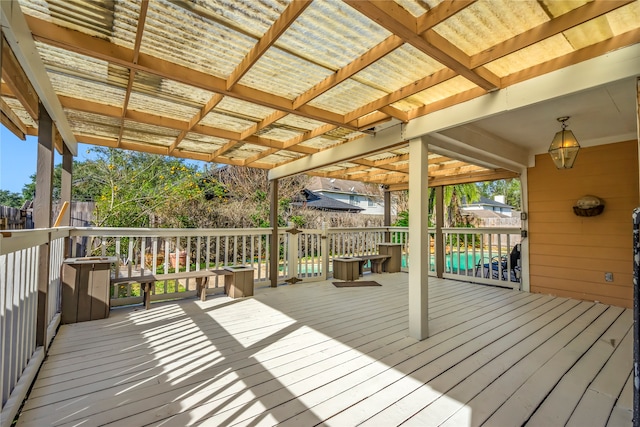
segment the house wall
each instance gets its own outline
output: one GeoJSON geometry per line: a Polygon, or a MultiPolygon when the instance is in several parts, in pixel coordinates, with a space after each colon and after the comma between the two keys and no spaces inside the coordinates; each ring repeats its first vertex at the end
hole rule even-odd
{"type": "Polygon", "coordinates": [[[323,191],[315,191],[323,195],[348,204],[352,204],[365,210],[360,212],[361,214],[382,215],[384,214],[384,208],[382,204],[374,201],[373,206],[369,206],[369,198],[364,195],[355,193],[353,194],[339,193],[323,191]],[[354,196],[355,200],[355,204],[350,202],[350,196],[354,196]]]}
{"type": "Polygon", "coordinates": [[[548,154],[535,156],[535,167],[528,169],[530,283],[531,292],[542,293],[600,302],[630,308],[633,303],[632,271],[632,226],[631,215],[633,208],[639,206],[638,143],[636,140],[581,149],[573,169],[557,170],[548,154]],[[595,195],[605,201],[605,209],[601,215],[592,217],[575,216],[572,208],[578,199],[586,195],[595,195]],[[613,282],[605,282],[605,272],[613,272],[613,282]]]}

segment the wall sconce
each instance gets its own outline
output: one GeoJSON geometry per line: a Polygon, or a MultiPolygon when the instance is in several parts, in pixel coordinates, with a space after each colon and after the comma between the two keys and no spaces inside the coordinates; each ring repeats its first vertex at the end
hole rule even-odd
{"type": "Polygon", "coordinates": [[[578,153],[580,146],[572,131],[566,129],[567,126],[565,122],[571,117],[565,116],[556,119],[562,124],[562,130],[556,133],[550,146],[548,151],[551,156],[554,163],[558,169],[568,169],[572,168],[578,153]]]}

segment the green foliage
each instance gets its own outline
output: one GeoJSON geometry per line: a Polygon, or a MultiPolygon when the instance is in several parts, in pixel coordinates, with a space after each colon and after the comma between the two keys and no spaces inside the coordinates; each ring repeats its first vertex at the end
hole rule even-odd
{"type": "Polygon", "coordinates": [[[303,216],[299,215],[293,215],[289,217],[289,221],[293,223],[296,227],[301,228],[305,226],[306,222],[305,218],[303,216]]]}
{"type": "Polygon", "coordinates": [[[393,226],[402,227],[408,227],[409,225],[409,212],[407,211],[401,211],[403,212],[399,212],[397,216],[397,220],[392,224],[393,226]]]}
{"type": "Polygon", "coordinates": [[[94,167],[101,175],[104,183],[101,187],[99,197],[96,201],[97,225],[116,227],[148,227],[152,226],[195,227],[189,214],[191,202],[204,198],[206,189],[218,191],[214,183],[203,182],[202,176],[194,167],[186,166],[182,160],[149,154],[105,148],[94,149],[98,156],[94,163],[94,167]],[[153,218],[171,218],[169,223],[153,224],[153,218]]]}
{"type": "Polygon", "coordinates": [[[23,200],[22,196],[18,193],[11,192],[6,190],[0,190],[0,206],[6,206],[15,208],[19,208],[23,205],[23,200]]]}
{"type": "MultiPolygon", "coordinates": [[[[455,184],[457,185],[445,186],[443,190],[444,208],[444,222],[443,226],[450,227],[467,226],[462,216],[462,206],[463,200],[469,203],[479,200],[480,194],[478,187],[474,184],[455,184]]],[[[429,225],[432,226],[435,224],[435,208],[436,204],[435,199],[435,188],[429,188],[429,225]]]]}
{"type": "MultiPolygon", "coordinates": [[[[77,201],[94,201],[98,199],[102,192],[102,187],[107,184],[102,173],[99,162],[90,160],[82,162],[74,161],[72,168],[73,181],[72,184],[72,200],[77,201]]],[[[52,196],[52,200],[59,200],[61,193],[62,164],[57,164],[54,169],[52,196]]],[[[33,200],[35,196],[36,182],[36,174],[30,176],[31,181],[25,184],[22,189],[22,203],[27,200],[33,200]]]]}
{"type": "Polygon", "coordinates": [[[490,181],[479,183],[477,185],[482,196],[492,199],[497,195],[504,195],[506,204],[513,206],[515,210],[521,210],[521,183],[519,179],[510,179],[508,180],[502,180],[490,181]]]}

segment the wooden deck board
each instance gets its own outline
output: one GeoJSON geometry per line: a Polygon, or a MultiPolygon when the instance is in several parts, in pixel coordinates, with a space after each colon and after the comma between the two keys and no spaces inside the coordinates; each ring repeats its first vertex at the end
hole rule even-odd
{"type": "Polygon", "coordinates": [[[397,425],[406,421],[408,425],[492,425],[519,424],[546,425],[558,419],[578,423],[588,418],[592,425],[623,425],[629,421],[631,394],[630,311],[598,304],[430,278],[430,338],[419,343],[407,336],[407,277],[406,273],[372,275],[383,287],[337,289],[329,281],[257,290],[254,297],[236,301],[220,295],[202,303],[196,299],[152,304],[150,311],[133,308],[114,309],[109,319],[61,326],[17,425],[162,425],[333,425],[397,425]],[[559,405],[556,398],[571,391],[568,405],[559,405]],[[590,413],[601,407],[605,414],[593,419],[590,413]]]}

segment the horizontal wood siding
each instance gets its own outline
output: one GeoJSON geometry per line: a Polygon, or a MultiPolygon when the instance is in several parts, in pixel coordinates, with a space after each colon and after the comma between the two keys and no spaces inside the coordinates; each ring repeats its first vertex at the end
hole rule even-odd
{"type": "Polygon", "coordinates": [[[640,204],[638,182],[638,159],[637,140],[581,149],[573,169],[559,170],[555,168],[548,154],[536,156],[535,167],[528,169],[530,276],[531,291],[535,292],[575,298],[626,307],[632,307],[632,234],[631,211],[640,204]],[[580,198],[586,195],[597,196],[605,201],[605,210],[601,215],[593,217],[580,217],[575,215],[572,208],[580,198]],[[605,282],[605,272],[613,273],[613,282],[605,282]]]}

